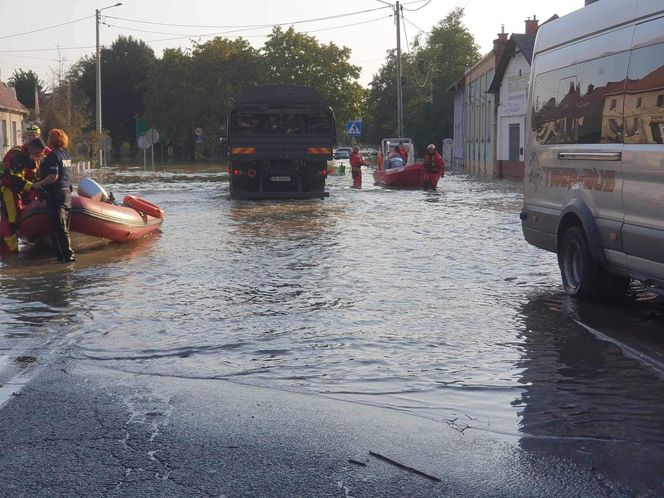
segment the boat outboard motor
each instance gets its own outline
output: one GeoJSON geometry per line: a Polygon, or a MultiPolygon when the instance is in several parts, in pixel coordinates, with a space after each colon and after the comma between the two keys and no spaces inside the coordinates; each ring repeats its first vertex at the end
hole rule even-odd
{"type": "Polygon", "coordinates": [[[81,179],[78,185],[77,192],[79,196],[89,198],[101,202],[105,202],[109,200],[109,195],[102,186],[95,181],[90,178],[85,177],[81,179]]]}

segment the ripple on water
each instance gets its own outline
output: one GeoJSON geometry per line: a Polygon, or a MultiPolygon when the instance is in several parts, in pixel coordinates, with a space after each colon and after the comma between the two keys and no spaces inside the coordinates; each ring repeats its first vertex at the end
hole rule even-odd
{"type": "MultiPolygon", "coordinates": [[[[0,311],[13,333],[30,333],[56,321],[64,330],[69,354],[114,368],[151,374],[221,379],[317,393],[400,410],[441,421],[460,420],[474,427],[501,433],[537,432],[531,412],[555,432],[556,422],[546,410],[558,411],[557,388],[567,389],[574,397],[596,397],[602,405],[615,381],[609,367],[597,371],[597,380],[573,384],[579,373],[559,354],[579,332],[571,321],[560,327],[566,313],[555,258],[524,243],[517,215],[521,207],[520,187],[516,183],[480,180],[463,175],[446,175],[438,193],[384,190],[370,185],[368,174],[362,191],[351,190],[349,177],[329,178],[330,197],[324,201],[243,202],[229,200],[227,183],[217,167],[148,171],[138,168],[104,172],[98,179],[119,198],[127,193],[142,195],[166,209],[166,219],[158,236],[127,245],[112,245],[92,253],[81,254],[73,271],[62,272],[45,259],[22,257],[1,263],[0,311]]],[[[579,430],[589,407],[584,405],[571,410],[579,430]]],[[[620,356],[602,349],[603,358],[612,368],[620,356]]],[[[630,385],[643,378],[626,379],[620,392],[624,398],[630,385]]],[[[605,420],[607,412],[591,412],[591,420],[605,420]]],[[[645,415],[641,424],[654,423],[645,415]]]]}

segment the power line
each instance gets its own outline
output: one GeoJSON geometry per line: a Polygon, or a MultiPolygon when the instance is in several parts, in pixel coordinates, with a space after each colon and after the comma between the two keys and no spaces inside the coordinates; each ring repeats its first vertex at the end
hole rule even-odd
{"type": "Polygon", "coordinates": [[[335,19],[345,17],[371,12],[388,8],[387,6],[364,10],[327,16],[302,20],[286,22],[255,25],[201,25],[165,23],[156,22],[110,16],[105,16],[106,18],[137,23],[156,25],[178,27],[216,28],[225,29],[267,28],[275,26],[282,26],[299,24],[320,21],[335,19]]]}
{"type": "Polygon", "coordinates": [[[419,7],[413,9],[409,9],[404,7],[404,10],[409,11],[417,11],[427,6],[432,0],[427,0],[425,4],[419,7]]]}
{"type": "Polygon", "coordinates": [[[0,49],[0,54],[7,53],[11,53],[34,52],[51,51],[64,50],[68,50],[91,49],[97,46],[93,45],[91,46],[64,47],[56,48],[49,48],[27,49],[1,50],[0,49]]]}
{"type": "MultiPolygon", "coordinates": [[[[430,70],[428,70],[423,83],[420,83],[415,72],[414,64],[411,62],[410,66],[410,70],[417,86],[423,89],[426,85],[430,74],[430,70]]],[[[402,15],[401,17],[403,26],[404,36],[406,40],[407,48],[409,55],[411,54],[410,47],[410,42],[409,44],[405,23],[406,19],[402,15]]],[[[415,87],[415,89],[419,96],[427,100],[432,96],[428,97],[424,95],[415,87]]]]}
{"type": "Polygon", "coordinates": [[[423,30],[409,20],[402,16],[404,20],[410,24],[423,34],[428,35],[431,33],[423,30]]]}
{"type": "MultiPolygon", "coordinates": [[[[145,40],[145,43],[153,43],[178,40],[182,39],[203,38],[222,35],[233,34],[250,30],[264,29],[267,27],[273,27],[272,26],[259,27],[255,27],[241,30],[237,29],[226,31],[211,33],[203,33],[179,36],[153,40],[145,40]]],[[[302,33],[306,34],[338,29],[371,23],[392,17],[392,14],[358,22],[318,29],[303,31],[302,33]]],[[[175,33],[159,32],[155,31],[135,30],[129,27],[103,23],[110,28],[123,29],[131,31],[140,31],[158,34],[177,34],[175,33]]],[[[242,38],[252,38],[257,37],[259,38],[268,36],[270,34],[261,34],[259,35],[250,35],[242,36],[242,38]]]]}
{"type": "Polygon", "coordinates": [[[94,17],[93,15],[69,21],[59,24],[45,27],[25,32],[8,35],[0,36],[0,39],[4,39],[21,36],[34,33],[56,28],[59,27],[71,24],[85,20],[90,19],[94,17]]]}

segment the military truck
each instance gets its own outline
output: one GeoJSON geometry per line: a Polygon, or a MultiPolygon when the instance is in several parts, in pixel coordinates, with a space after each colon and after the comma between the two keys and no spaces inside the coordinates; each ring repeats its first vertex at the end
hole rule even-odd
{"type": "Polygon", "coordinates": [[[234,102],[228,118],[228,141],[230,164],[230,194],[233,199],[298,199],[325,198],[330,194],[325,191],[327,172],[327,161],[332,159],[333,148],[336,142],[336,126],[334,113],[328,104],[314,89],[305,86],[280,84],[251,87],[234,102]]]}

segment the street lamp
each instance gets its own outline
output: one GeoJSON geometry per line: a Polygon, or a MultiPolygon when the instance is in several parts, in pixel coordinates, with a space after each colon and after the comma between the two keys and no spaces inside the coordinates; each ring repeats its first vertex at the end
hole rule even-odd
{"type": "Polygon", "coordinates": [[[96,9],[96,80],[96,120],[99,151],[99,166],[103,167],[102,121],[102,111],[101,88],[101,63],[100,54],[99,31],[99,27],[102,11],[108,9],[123,5],[119,2],[115,4],[101,9],[96,9]]]}

